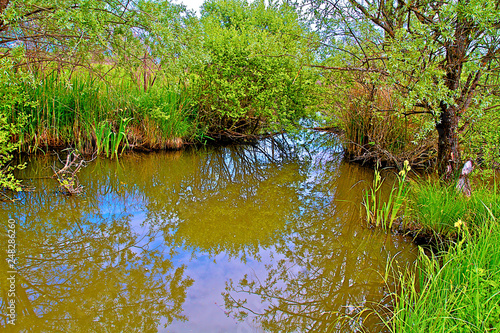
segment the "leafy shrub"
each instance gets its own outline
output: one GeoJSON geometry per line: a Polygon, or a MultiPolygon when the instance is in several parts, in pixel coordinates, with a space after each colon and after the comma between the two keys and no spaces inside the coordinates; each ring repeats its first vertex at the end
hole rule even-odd
{"type": "Polygon", "coordinates": [[[13,166],[10,164],[13,156],[12,154],[19,146],[19,140],[12,139],[21,133],[21,130],[26,121],[26,116],[22,114],[15,116],[14,110],[20,106],[29,104],[28,99],[22,90],[21,82],[28,78],[21,72],[15,73],[12,61],[6,58],[0,58],[0,189],[20,190],[20,181],[14,178],[12,172],[16,167],[20,168],[23,166],[13,166]]]}
{"type": "Polygon", "coordinates": [[[288,6],[270,5],[266,7],[263,1],[257,1],[250,4],[240,0],[215,0],[204,3],[202,22],[205,29],[203,47],[206,53],[206,59],[192,70],[189,87],[198,111],[198,117],[205,131],[213,135],[254,134],[264,127],[271,130],[281,130],[292,124],[307,113],[307,107],[313,105],[315,82],[310,70],[301,66],[309,61],[310,53],[306,32],[299,23],[298,15],[288,6]]]}

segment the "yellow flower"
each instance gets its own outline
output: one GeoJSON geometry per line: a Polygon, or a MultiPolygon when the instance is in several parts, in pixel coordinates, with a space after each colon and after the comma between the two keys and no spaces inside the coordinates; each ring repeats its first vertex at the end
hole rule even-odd
{"type": "Polygon", "coordinates": [[[404,162],[404,168],[406,171],[407,172],[411,170],[411,165],[410,167],[409,162],[410,161],[406,160],[404,162]]]}
{"type": "Polygon", "coordinates": [[[453,225],[457,228],[460,229],[463,224],[463,223],[460,219],[453,225]]]}

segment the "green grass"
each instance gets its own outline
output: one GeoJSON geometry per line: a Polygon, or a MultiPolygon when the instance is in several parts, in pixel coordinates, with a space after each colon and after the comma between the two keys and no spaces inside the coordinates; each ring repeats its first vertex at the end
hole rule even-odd
{"type": "Polygon", "coordinates": [[[500,216],[500,197],[497,192],[496,185],[492,188],[484,187],[475,190],[470,198],[457,191],[454,184],[447,185],[443,185],[438,182],[433,182],[417,181],[412,183],[409,198],[409,215],[405,220],[415,223],[422,232],[428,232],[437,233],[443,236],[451,236],[456,234],[455,224],[459,220],[467,223],[470,229],[480,227],[484,220],[492,214],[495,216],[500,216]]]}
{"type": "Polygon", "coordinates": [[[445,185],[438,182],[418,180],[411,184],[408,196],[408,207],[405,218],[413,221],[421,231],[433,233],[448,240],[447,247],[436,253],[426,253],[420,246],[418,259],[413,267],[395,268],[389,261],[385,279],[397,280],[398,288],[389,294],[393,301],[392,315],[388,320],[385,312],[377,314],[391,332],[500,332],[500,199],[497,193],[496,182],[490,186],[485,185],[475,190],[470,198],[455,190],[455,184],[445,185]]]}
{"type": "Polygon", "coordinates": [[[430,257],[421,249],[417,266],[416,274],[414,269],[407,273],[400,273],[398,277],[400,290],[392,294],[394,301],[393,318],[385,323],[392,332],[500,332],[500,225],[497,220],[498,216],[491,215],[481,220],[481,227],[476,233],[472,233],[466,224],[457,224],[456,230],[461,234],[460,240],[451,246],[446,252],[434,257],[430,257]]]}
{"type": "Polygon", "coordinates": [[[24,89],[32,103],[19,111],[29,115],[28,123],[19,137],[24,151],[33,152],[39,148],[66,147],[70,145],[82,152],[89,153],[95,151],[108,156],[116,156],[129,145],[141,148],[167,148],[172,141],[190,137],[196,134],[196,126],[188,97],[168,83],[166,79],[159,79],[145,91],[128,76],[117,71],[103,80],[91,74],[62,72],[48,75],[37,79],[35,84],[25,84],[24,89]]]}
{"type": "Polygon", "coordinates": [[[414,267],[395,268],[390,261],[385,276],[386,281],[397,281],[398,288],[388,295],[393,299],[393,308],[387,310],[393,315],[387,319],[386,312],[377,314],[391,332],[500,332],[500,200],[495,181],[492,186],[486,185],[474,190],[471,197],[467,197],[455,189],[455,184],[445,185],[439,182],[418,180],[412,182],[407,194],[401,173],[398,182],[393,186],[389,196],[382,196],[380,191],[382,182],[380,175],[376,172],[373,187],[366,192],[364,203],[369,221],[386,229],[391,229],[393,212],[399,210],[400,206],[395,204],[401,196],[408,200],[404,218],[421,232],[434,234],[446,240],[447,248],[435,249],[439,254],[427,253],[419,247],[419,256],[414,267]]]}

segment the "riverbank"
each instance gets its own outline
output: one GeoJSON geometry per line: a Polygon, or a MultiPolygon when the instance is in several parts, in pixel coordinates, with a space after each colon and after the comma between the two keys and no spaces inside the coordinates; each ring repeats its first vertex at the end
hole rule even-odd
{"type": "Polygon", "coordinates": [[[392,332],[492,332],[500,330],[500,235],[500,200],[495,182],[477,187],[470,197],[465,196],[452,185],[445,185],[427,180],[411,181],[406,199],[407,203],[401,223],[394,228],[400,233],[411,235],[420,246],[418,259],[412,267],[403,270],[390,267],[386,275],[397,281],[399,287],[389,295],[393,302],[392,314],[389,320],[384,320],[386,327],[392,332]]]}
{"type": "Polygon", "coordinates": [[[455,224],[456,230],[459,236],[456,242],[452,243],[447,250],[431,256],[420,248],[419,256],[412,273],[394,272],[398,280],[399,290],[390,295],[394,301],[391,320],[384,322],[391,332],[495,332],[500,330],[500,257],[500,225],[498,221],[499,215],[492,215],[488,218],[484,218],[480,227],[473,232],[465,221],[458,220],[455,224]]]}
{"type": "Polygon", "coordinates": [[[77,73],[54,75],[49,75],[41,79],[38,84],[25,84],[21,87],[28,102],[12,111],[12,119],[18,119],[23,116],[27,116],[17,137],[22,152],[30,153],[39,150],[73,147],[85,155],[95,153],[110,156],[112,152],[128,149],[144,150],[165,149],[180,149],[186,141],[196,141],[200,135],[191,102],[186,93],[168,84],[167,80],[158,80],[156,85],[142,87],[131,79],[117,72],[115,77],[110,77],[105,81],[90,74],[77,73]]]}

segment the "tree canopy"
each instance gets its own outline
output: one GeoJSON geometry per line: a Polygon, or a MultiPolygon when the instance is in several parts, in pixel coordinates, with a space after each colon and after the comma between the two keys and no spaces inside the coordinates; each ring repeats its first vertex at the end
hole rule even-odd
{"type": "Polygon", "coordinates": [[[471,125],[471,121],[460,122],[466,114],[480,115],[495,108],[498,101],[497,76],[500,36],[500,3],[496,1],[455,0],[451,1],[388,1],[384,0],[368,1],[323,1],[311,0],[302,4],[303,11],[310,14],[322,38],[325,56],[332,64],[331,68],[365,73],[364,79],[377,83],[379,88],[386,84],[398,101],[398,108],[393,111],[405,114],[429,113],[438,135],[438,166],[443,175],[449,176],[458,169],[461,158],[458,134],[471,125]]]}

